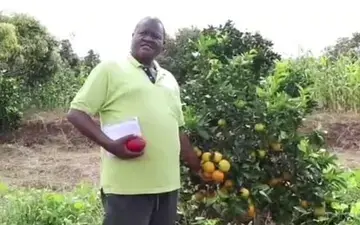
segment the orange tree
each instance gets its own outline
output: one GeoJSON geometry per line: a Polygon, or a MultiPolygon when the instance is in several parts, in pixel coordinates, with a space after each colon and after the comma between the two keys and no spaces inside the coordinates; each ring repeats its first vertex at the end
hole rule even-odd
{"type": "Polygon", "coordinates": [[[182,86],[182,97],[185,104],[184,109],[186,121],[186,130],[190,135],[198,153],[202,160],[203,173],[202,180],[191,177],[185,177],[183,199],[189,200],[187,193],[194,194],[191,199],[195,199],[198,211],[209,218],[218,218],[223,224],[245,222],[251,220],[258,214],[268,213],[277,224],[338,224],[342,217],[333,215],[335,211],[331,207],[333,192],[344,186],[343,180],[339,178],[335,158],[322,148],[323,139],[320,133],[316,132],[302,136],[297,131],[310,107],[311,93],[307,87],[297,86],[297,96],[291,95],[284,90],[292,75],[289,62],[278,62],[273,74],[263,74],[255,77],[252,70],[253,60],[258,54],[257,49],[220,61],[215,57],[211,49],[225,42],[227,35],[208,36],[203,34],[198,42],[190,44],[193,49],[192,65],[197,65],[192,70],[191,78],[182,86]],[[226,165],[219,162],[222,158],[231,165],[229,170],[226,165]]]}

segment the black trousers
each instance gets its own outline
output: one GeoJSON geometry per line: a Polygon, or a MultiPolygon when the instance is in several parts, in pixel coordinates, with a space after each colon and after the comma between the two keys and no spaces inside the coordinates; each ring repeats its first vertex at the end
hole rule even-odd
{"type": "Polygon", "coordinates": [[[101,198],[105,213],[103,223],[103,225],[174,225],[177,217],[177,212],[178,190],[170,192],[157,194],[128,195],[105,194],[101,188],[101,198]]]}

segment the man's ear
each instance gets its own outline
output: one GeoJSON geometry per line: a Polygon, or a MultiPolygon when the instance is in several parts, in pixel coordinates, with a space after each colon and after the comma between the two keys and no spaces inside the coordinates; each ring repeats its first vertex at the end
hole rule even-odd
{"type": "Polygon", "coordinates": [[[134,33],[132,33],[132,37],[134,37],[134,33]]]}

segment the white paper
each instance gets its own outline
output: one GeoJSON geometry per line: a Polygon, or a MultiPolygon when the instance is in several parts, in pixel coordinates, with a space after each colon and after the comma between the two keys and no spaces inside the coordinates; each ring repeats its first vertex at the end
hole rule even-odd
{"type": "MultiPolygon", "coordinates": [[[[135,117],[131,119],[117,124],[108,125],[101,128],[104,133],[112,140],[116,140],[125,136],[133,134],[134,135],[141,136],[142,134],[140,125],[137,117],[135,117]]],[[[107,152],[109,156],[113,156],[114,158],[114,155],[108,152],[107,152]]]]}

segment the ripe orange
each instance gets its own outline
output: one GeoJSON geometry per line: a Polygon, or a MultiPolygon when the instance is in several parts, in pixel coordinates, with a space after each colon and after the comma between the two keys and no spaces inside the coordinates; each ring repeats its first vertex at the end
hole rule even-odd
{"type": "Polygon", "coordinates": [[[209,152],[204,152],[201,157],[204,162],[210,161],[211,155],[211,153],[209,152]]]}
{"type": "Polygon", "coordinates": [[[250,205],[248,211],[248,216],[252,218],[254,218],[256,214],[256,213],[254,205],[250,205]]]}
{"type": "Polygon", "coordinates": [[[203,171],[209,173],[211,173],[215,171],[215,164],[212,162],[208,161],[206,162],[202,165],[202,167],[203,171]]]}
{"type": "Polygon", "coordinates": [[[230,161],[228,161],[224,159],[223,159],[219,162],[218,166],[219,164],[219,170],[221,170],[223,172],[227,172],[229,171],[231,166],[229,162],[230,161]]]}
{"type": "Polygon", "coordinates": [[[207,182],[212,181],[212,173],[204,172],[201,174],[201,179],[202,177],[203,181],[207,182]]]}
{"type": "Polygon", "coordinates": [[[218,152],[214,152],[213,157],[213,162],[218,163],[222,160],[222,154],[218,152]]]}
{"type": "Polygon", "coordinates": [[[215,170],[212,174],[212,179],[217,183],[222,183],[224,179],[224,174],[223,172],[219,170],[215,170]]]}

